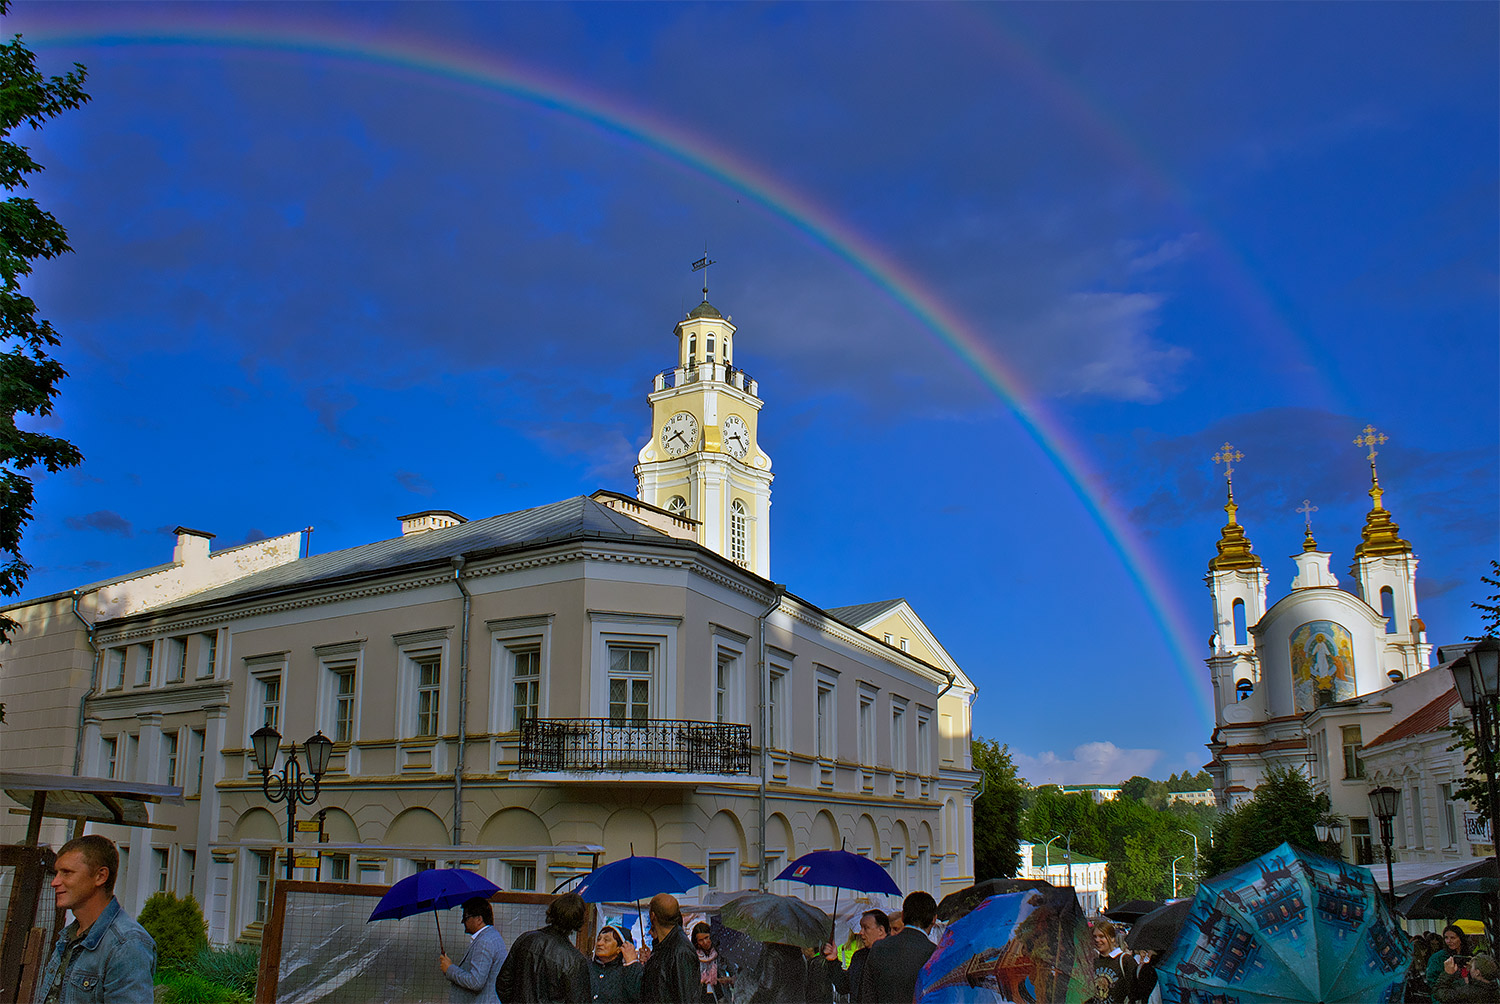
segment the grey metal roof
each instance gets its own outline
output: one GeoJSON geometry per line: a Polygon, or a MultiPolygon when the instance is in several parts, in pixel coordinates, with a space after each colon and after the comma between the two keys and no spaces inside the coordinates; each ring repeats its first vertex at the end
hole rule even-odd
{"type": "Polygon", "coordinates": [[[846,623],[857,627],[883,616],[887,614],[906,601],[899,597],[894,599],[848,606],[827,608],[825,612],[846,623]]]}
{"type": "Polygon", "coordinates": [[[690,311],[687,315],[688,319],[701,318],[705,317],[715,319],[722,319],[723,315],[705,298],[702,302],[690,311]]]}
{"type": "Polygon", "coordinates": [[[658,543],[676,540],[582,495],[537,507],[308,557],[258,572],[150,611],[154,613],[204,605],[264,593],[275,593],[343,580],[361,578],[403,568],[443,562],[456,556],[541,545],[552,542],[579,538],[658,543]]]}

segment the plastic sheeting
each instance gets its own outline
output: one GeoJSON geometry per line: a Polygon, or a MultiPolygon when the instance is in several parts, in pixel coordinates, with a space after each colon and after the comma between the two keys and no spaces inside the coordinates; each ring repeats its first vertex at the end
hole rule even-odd
{"type": "MultiPolygon", "coordinates": [[[[399,920],[365,922],[377,899],[363,896],[288,889],[275,1000],[280,1004],[366,1004],[371,1001],[446,1002],[450,985],[440,971],[438,931],[432,913],[399,920]]],[[[493,903],[496,926],[509,946],[521,933],[544,926],[545,904],[493,903]]],[[[459,960],[467,948],[469,938],[462,929],[461,913],[457,908],[437,914],[449,956],[459,960]]]]}

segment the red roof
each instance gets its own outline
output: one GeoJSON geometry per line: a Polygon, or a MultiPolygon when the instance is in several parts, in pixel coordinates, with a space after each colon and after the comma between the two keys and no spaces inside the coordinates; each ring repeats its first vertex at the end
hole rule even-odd
{"type": "Polygon", "coordinates": [[[1451,688],[1437,698],[1364,745],[1363,749],[1368,750],[1374,747],[1422,734],[1435,732],[1445,729],[1449,724],[1451,708],[1459,704],[1459,697],[1456,688],[1451,688]]]}

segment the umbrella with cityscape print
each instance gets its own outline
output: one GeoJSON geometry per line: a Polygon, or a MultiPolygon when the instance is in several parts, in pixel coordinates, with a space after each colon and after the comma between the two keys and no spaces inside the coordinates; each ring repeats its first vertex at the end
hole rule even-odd
{"type": "Polygon", "coordinates": [[[1324,1004],[1395,1004],[1403,999],[1403,984],[1410,960],[1408,939],[1399,928],[1368,869],[1318,855],[1285,844],[1200,886],[1174,948],[1158,963],[1162,1001],[1192,1004],[1226,1001],[1248,1004],[1318,1001],[1324,1004]]]}

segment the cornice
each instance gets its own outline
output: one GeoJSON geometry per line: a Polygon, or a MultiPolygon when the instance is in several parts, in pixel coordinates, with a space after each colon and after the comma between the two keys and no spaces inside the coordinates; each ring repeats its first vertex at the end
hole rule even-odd
{"type": "Polygon", "coordinates": [[[105,693],[89,699],[85,712],[94,717],[113,719],[148,713],[172,714],[187,711],[202,711],[208,706],[229,701],[231,684],[227,681],[214,680],[205,682],[168,687],[105,693]]]}

